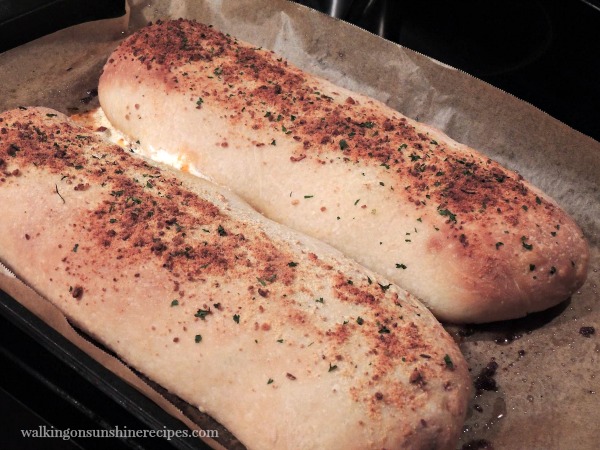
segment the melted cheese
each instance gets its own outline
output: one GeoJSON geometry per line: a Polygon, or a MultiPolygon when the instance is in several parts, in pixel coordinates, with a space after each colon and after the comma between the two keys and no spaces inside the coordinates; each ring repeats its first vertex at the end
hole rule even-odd
{"type": "Polygon", "coordinates": [[[203,173],[195,164],[191,162],[184,151],[176,152],[162,148],[156,148],[151,145],[144,146],[139,141],[135,141],[131,138],[114,127],[107,118],[101,106],[87,112],[71,116],[71,119],[81,125],[94,131],[113,143],[132,152],[154,161],[168,165],[176,169],[210,181],[215,182],[212,178],[203,173]]]}

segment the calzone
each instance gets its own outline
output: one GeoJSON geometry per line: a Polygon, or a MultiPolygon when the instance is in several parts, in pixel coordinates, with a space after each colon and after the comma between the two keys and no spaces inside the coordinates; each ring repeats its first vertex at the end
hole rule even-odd
{"type": "Polygon", "coordinates": [[[231,193],[208,182],[150,162],[107,142],[49,108],[21,108],[0,114],[0,261],[32,288],[59,308],[74,324],[152,380],[219,421],[250,449],[431,449],[454,448],[463,424],[470,387],[467,365],[456,344],[430,312],[411,295],[325,245],[264,218],[231,193]]]}
{"type": "Polygon", "coordinates": [[[421,298],[440,320],[455,322],[485,322],[519,317],[560,303],[583,284],[587,273],[588,247],[578,226],[552,199],[514,173],[475,150],[454,141],[436,129],[410,119],[374,99],[350,91],[298,69],[274,53],[243,42],[203,24],[183,19],[154,23],[126,39],[109,58],[99,82],[100,105],[111,123],[134,141],[139,141],[143,153],[151,157],[167,154],[187,170],[198,173],[228,187],[269,218],[323,240],[421,298]]]}

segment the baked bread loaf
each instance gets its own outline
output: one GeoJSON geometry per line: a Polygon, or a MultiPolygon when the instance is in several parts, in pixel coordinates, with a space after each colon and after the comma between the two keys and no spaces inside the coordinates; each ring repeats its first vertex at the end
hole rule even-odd
{"type": "Polygon", "coordinates": [[[154,23],[129,37],[111,54],[98,85],[101,107],[113,125],[134,140],[139,140],[143,153],[153,158],[168,153],[190,172],[198,172],[220,184],[229,187],[267,217],[321,239],[420,297],[439,319],[452,322],[484,322],[514,318],[547,308],[567,299],[585,281],[589,256],[587,245],[578,226],[550,197],[479,152],[457,143],[439,131],[405,117],[381,103],[299,70],[268,50],[257,48],[194,21],[180,20],[154,23]]]}
{"type": "Polygon", "coordinates": [[[41,108],[24,108],[0,114],[0,202],[3,206],[0,240],[0,260],[36,291],[60,308],[71,321],[154,381],[217,419],[250,449],[397,448],[428,449],[455,448],[464,418],[471,383],[465,362],[456,344],[431,313],[410,295],[326,245],[266,219],[229,192],[206,181],[149,162],[107,142],[53,110],[41,108]]]}

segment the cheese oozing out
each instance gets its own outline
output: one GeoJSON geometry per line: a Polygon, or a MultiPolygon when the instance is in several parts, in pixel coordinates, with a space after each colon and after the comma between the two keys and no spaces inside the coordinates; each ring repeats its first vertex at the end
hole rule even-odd
{"type": "Polygon", "coordinates": [[[183,151],[176,152],[162,148],[156,148],[151,145],[141,145],[141,143],[131,138],[113,126],[100,106],[87,112],[73,115],[71,117],[75,122],[100,134],[106,139],[113,143],[149,159],[169,166],[186,173],[214,182],[212,178],[203,173],[197,165],[192,162],[183,151]]]}

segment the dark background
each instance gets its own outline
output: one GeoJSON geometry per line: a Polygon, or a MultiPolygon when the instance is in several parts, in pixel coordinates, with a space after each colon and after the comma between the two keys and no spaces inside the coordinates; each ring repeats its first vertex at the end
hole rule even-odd
{"type": "Polygon", "coordinates": [[[528,102],[583,133],[600,141],[600,0],[420,0],[416,1],[396,0],[295,0],[300,3],[356,24],[374,33],[469,73],[528,102]]]}

